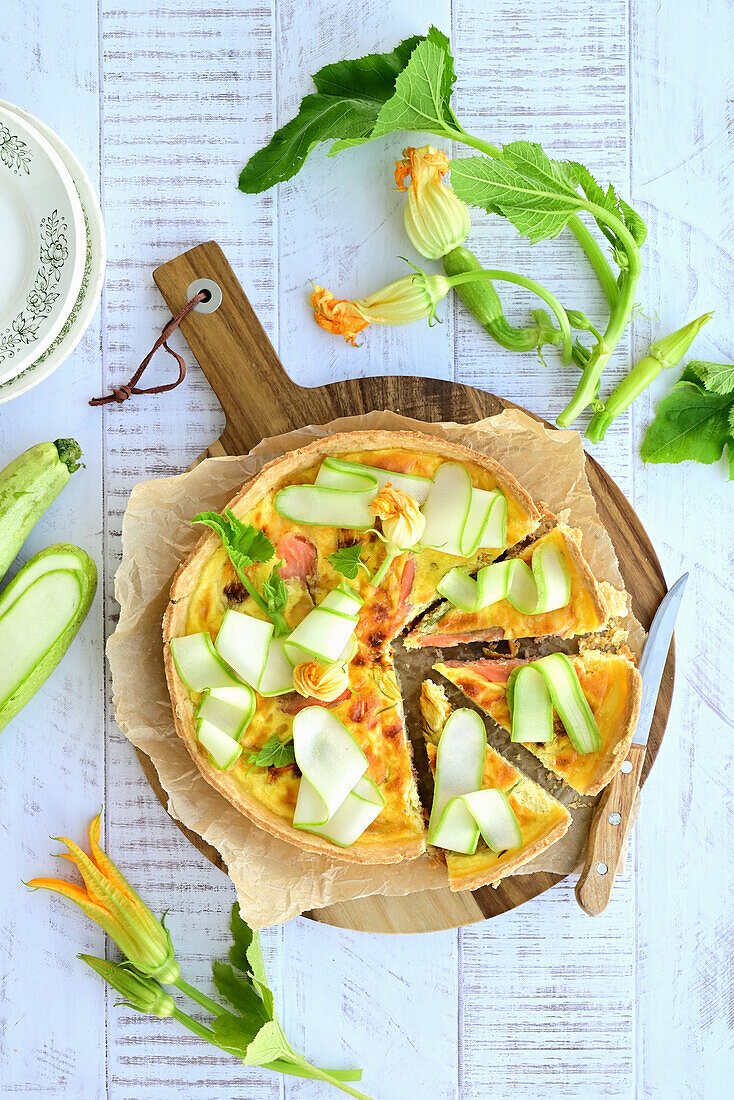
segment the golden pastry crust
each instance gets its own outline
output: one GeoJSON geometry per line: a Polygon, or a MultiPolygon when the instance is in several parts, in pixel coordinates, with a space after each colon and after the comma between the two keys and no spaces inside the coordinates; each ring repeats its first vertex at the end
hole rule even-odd
{"type": "MultiPolygon", "coordinates": [[[[404,554],[375,593],[361,579],[353,584],[366,598],[357,634],[359,649],[350,666],[353,696],[328,705],[359,740],[371,763],[367,774],[378,783],[389,801],[385,810],[354,845],[346,850],[291,825],[299,776],[292,766],[267,780],[259,768],[248,774],[244,760],[227,773],[214,768],[196,740],[193,697],[179,677],[169,649],[172,638],[207,629],[214,639],[226,609],[234,601],[240,609],[258,614],[244,592],[227,595],[238,583],[217,535],[207,531],[175,574],[163,623],[165,666],[177,732],[205,779],[246,816],[261,828],[303,849],[358,863],[392,863],[418,856],[425,850],[424,826],[412,769],[412,755],[404,726],[399,689],[392,705],[368,728],[363,712],[349,709],[354,698],[375,710],[374,699],[394,673],[388,645],[415,610],[404,594],[413,557],[404,554]]],[[[292,580],[286,618],[293,627],[341,578],[328,564],[328,556],[338,544],[339,530],[301,526],[282,519],[272,509],[273,494],[285,485],[312,481],[324,456],[339,456],[386,468],[430,476],[443,461],[457,461],[467,466],[481,488],[499,487],[508,499],[508,536],[517,542],[535,529],[540,516],[530,497],[506,470],[488,456],[421,433],[372,431],[328,436],[271,462],[240,490],[228,504],[237,517],[263,528],[274,542],[294,531],[314,548],[314,577],[292,580]]],[[[258,698],[257,713],[247,731],[245,747],[256,749],[278,728],[278,736],[289,735],[288,718],[278,700],[258,698]]],[[[444,571],[456,562],[437,552],[420,552],[407,585],[409,597],[414,580],[435,599],[435,585],[428,566],[444,571]],[[425,556],[427,576],[420,576],[425,556]]],[[[375,542],[373,553],[385,553],[380,543],[375,542]]]]}
{"type": "MultiPolygon", "coordinates": [[[[481,841],[474,855],[464,855],[448,851],[442,852],[449,876],[449,886],[452,891],[475,890],[483,886],[494,885],[547,849],[564,835],[572,821],[569,811],[549,793],[524,775],[492,747],[486,747],[482,789],[496,787],[506,792],[521,829],[524,843],[520,849],[494,853],[481,841]]],[[[434,774],[437,754],[435,723],[439,716],[445,716],[443,725],[451,709],[442,690],[431,681],[424,681],[421,695],[421,708],[429,763],[434,774]]]]}
{"type": "MultiPolygon", "coordinates": [[[[546,743],[524,744],[548,769],[581,794],[596,795],[607,785],[618,771],[627,754],[639,715],[641,695],[641,677],[635,665],[626,656],[587,649],[571,659],[600,731],[603,747],[596,753],[578,754],[557,718],[554,740],[546,743]]],[[[520,659],[483,658],[477,661],[437,663],[434,668],[456,686],[508,732],[511,724],[506,699],[506,682],[513,668],[528,662],[520,659]]]]}

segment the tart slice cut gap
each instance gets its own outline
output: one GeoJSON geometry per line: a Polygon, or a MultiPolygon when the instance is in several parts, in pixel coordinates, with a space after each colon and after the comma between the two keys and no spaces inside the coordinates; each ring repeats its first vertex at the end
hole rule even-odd
{"type": "MultiPolygon", "coordinates": [[[[507,875],[513,873],[560,839],[571,825],[571,814],[562,804],[539,785],[524,775],[491,746],[484,744],[479,791],[466,792],[468,807],[476,811],[478,840],[472,853],[440,849],[448,871],[450,889],[454,891],[473,890],[489,885],[495,885],[507,875]],[[480,808],[479,799],[488,801],[491,796],[492,803],[480,808]],[[492,847],[493,836],[500,842],[492,847]],[[502,849],[501,843],[512,845],[502,849]]],[[[463,712],[452,712],[443,689],[431,680],[422,684],[420,706],[429,764],[435,778],[441,739],[449,721],[463,712]]]]}
{"type": "MultiPolygon", "coordinates": [[[[641,693],[641,677],[633,662],[623,655],[588,649],[568,658],[598,731],[601,746],[595,751],[579,751],[564,727],[557,712],[553,712],[552,738],[546,741],[522,742],[525,748],[539,759],[547,769],[581,794],[595,795],[609,783],[625,759],[638,718],[641,693]]],[[[529,658],[485,658],[475,660],[438,662],[433,667],[506,731],[512,732],[511,708],[508,699],[508,685],[514,672],[532,663],[529,658]]]]}

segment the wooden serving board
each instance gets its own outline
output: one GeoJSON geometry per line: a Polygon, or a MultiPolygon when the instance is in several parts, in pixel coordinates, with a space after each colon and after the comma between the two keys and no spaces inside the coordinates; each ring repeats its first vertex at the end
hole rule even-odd
{"type": "MultiPolygon", "coordinates": [[[[219,246],[207,241],[155,270],[154,280],[174,316],[188,301],[190,284],[202,278],[213,280],[222,291],[222,303],[214,313],[190,312],[181,325],[182,332],[227,415],[223,433],[207,452],[209,456],[245,454],[265,436],[274,436],[311,423],[325,423],[340,417],[387,409],[419,420],[472,422],[498,413],[512,404],[477,388],[438,379],[404,376],[354,379],[308,389],[292,383],[219,246]]],[[[314,920],[361,931],[398,933],[441,930],[484,920],[522,904],[561,881],[563,875],[542,872],[505,878],[497,888],[485,887],[474,892],[452,894],[447,888],[398,897],[374,896],[341,903],[304,914],[314,920]]],[[[643,526],[619,488],[594,459],[586,455],[587,474],[602,522],[612,538],[635,614],[646,629],[666,589],[660,564],[643,526]]],[[[671,703],[674,677],[674,653],[671,647],[651,732],[641,781],[645,781],[661,743],[671,703]]],[[[214,863],[224,869],[220,855],[197,835],[176,823],[196,847],[214,863]]],[[[139,753],[146,776],[164,806],[167,801],[151,761],[139,753]]]]}

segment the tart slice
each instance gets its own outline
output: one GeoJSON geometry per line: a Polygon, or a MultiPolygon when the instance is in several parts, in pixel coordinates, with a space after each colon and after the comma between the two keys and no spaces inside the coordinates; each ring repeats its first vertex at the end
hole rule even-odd
{"type": "Polygon", "coordinates": [[[470,609],[467,603],[460,607],[446,599],[422,619],[407,637],[405,643],[408,648],[429,646],[446,647],[465,642],[492,641],[549,636],[567,638],[603,630],[613,616],[625,615],[627,608],[626,594],[605,582],[597,582],[581,551],[579,532],[560,524],[524,548],[518,557],[527,567],[531,595],[535,595],[532,576],[538,576],[538,564],[544,559],[558,573],[563,573],[566,586],[562,605],[550,610],[533,613],[517,598],[513,604],[513,594],[478,609],[470,609]]]}
{"type": "MultiPolygon", "coordinates": [[[[625,656],[589,649],[569,659],[598,730],[600,745],[597,751],[581,752],[574,746],[557,713],[553,711],[552,739],[545,742],[522,742],[547,768],[581,794],[594,795],[603,789],[618,771],[627,753],[638,718],[641,694],[641,677],[635,665],[625,656]]],[[[510,733],[512,722],[507,696],[508,681],[514,671],[532,663],[531,660],[482,658],[470,662],[450,661],[434,665],[435,669],[458,688],[499,725],[510,733]]]]}
{"type": "MultiPolygon", "coordinates": [[[[457,851],[443,850],[451,891],[474,890],[486,885],[497,884],[503,877],[516,871],[563,836],[571,824],[571,815],[563,805],[535,782],[526,777],[490,746],[486,744],[481,782],[481,791],[499,791],[504,796],[500,803],[505,805],[521,842],[519,846],[493,851],[481,837],[473,854],[464,854],[457,851]]],[[[441,687],[431,681],[425,681],[422,686],[420,705],[429,764],[435,780],[439,745],[451,712],[451,707],[441,687]]]]}

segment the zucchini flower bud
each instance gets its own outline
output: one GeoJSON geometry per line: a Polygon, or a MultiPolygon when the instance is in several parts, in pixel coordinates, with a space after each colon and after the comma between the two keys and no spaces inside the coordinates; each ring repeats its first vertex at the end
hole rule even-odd
{"type": "Polygon", "coordinates": [[[140,1012],[160,1017],[167,1017],[174,1014],[175,1004],[172,997],[154,980],[142,977],[124,966],[111,961],[84,954],[77,956],[94,970],[110,985],[125,998],[124,1004],[140,1012]]]}
{"type": "Polygon", "coordinates": [[[163,923],[159,921],[127,882],[118,869],[99,845],[101,811],[90,825],[89,835],[91,858],[72,841],[66,838],[53,838],[65,842],[70,854],[63,853],[61,857],[71,860],[81,873],[85,887],[50,878],[32,879],[27,885],[34,889],[47,889],[73,901],[113,939],[137,971],[164,984],[173,984],[180,978],[180,970],[175,958],[170,936],[163,923]]]}
{"type": "Polygon", "coordinates": [[[396,489],[388,482],[370,504],[370,512],[381,520],[383,533],[386,544],[386,557],[372,579],[372,584],[375,588],[381,582],[393,560],[405,550],[413,547],[419,542],[425,529],[426,519],[414,498],[402,490],[396,489]]]}
{"type": "Polygon", "coordinates": [[[469,209],[465,203],[457,197],[452,188],[442,182],[442,178],[449,169],[451,162],[444,152],[428,145],[421,148],[406,147],[403,159],[395,163],[395,179],[398,190],[407,192],[407,200],[404,210],[404,222],[407,235],[418,252],[428,259],[438,259],[464,242],[471,228],[469,209]],[[405,180],[410,175],[410,185],[406,187],[405,180]]]}
{"type": "Polygon", "coordinates": [[[632,402],[652,383],[662,370],[676,366],[687,352],[700,329],[714,316],[710,311],[675,332],[654,342],[650,347],[646,356],[636,364],[617,386],[592,419],[585,434],[592,442],[601,442],[613,420],[627,409],[632,402]]]}
{"type": "Polygon", "coordinates": [[[371,323],[389,325],[406,324],[427,318],[431,324],[435,316],[436,305],[448,293],[451,284],[444,276],[429,275],[416,268],[415,273],[403,277],[364,299],[335,299],[329,291],[315,284],[309,300],[314,310],[314,317],[319,326],[332,333],[343,336],[348,343],[357,346],[355,337],[371,323]]]}
{"type": "Polygon", "coordinates": [[[349,675],[346,665],[323,665],[316,661],[300,663],[294,670],[293,679],[294,687],[297,693],[306,698],[312,698],[325,702],[331,702],[337,699],[350,686],[349,675]]]}

